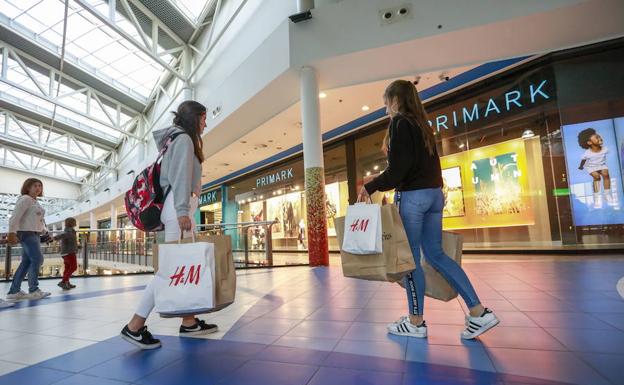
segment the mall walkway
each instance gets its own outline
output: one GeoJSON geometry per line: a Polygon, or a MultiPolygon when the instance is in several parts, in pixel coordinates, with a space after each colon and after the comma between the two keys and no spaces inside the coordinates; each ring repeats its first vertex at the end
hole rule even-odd
{"type": "MultiPolygon", "coordinates": [[[[455,300],[448,303],[429,301],[426,305],[426,320],[430,327],[427,341],[387,336],[384,325],[405,313],[404,293],[397,285],[344,279],[339,266],[320,268],[301,267],[240,271],[236,305],[206,318],[220,325],[221,332],[204,338],[177,338],[178,320],[149,319],[151,330],[163,340],[163,349],[142,352],[118,338],[117,334],[129,316],[149,276],[136,276],[75,279],[78,289],[67,295],[56,289],[56,281],[43,281],[43,288],[55,293],[49,300],[19,304],[16,308],[0,311],[0,385],[26,384],[30,385],[211,384],[261,385],[432,384],[508,384],[560,384],[615,385],[624,383],[624,302],[616,290],[617,281],[624,276],[624,259],[578,259],[570,261],[468,261],[465,266],[484,302],[495,310],[502,324],[476,341],[461,341],[459,336],[464,320],[464,307],[455,300]]],[[[8,285],[2,282],[0,289],[6,292],[8,285]]]]}

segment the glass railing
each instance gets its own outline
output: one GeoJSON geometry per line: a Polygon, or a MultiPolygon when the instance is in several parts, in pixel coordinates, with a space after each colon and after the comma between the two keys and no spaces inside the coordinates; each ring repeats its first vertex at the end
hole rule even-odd
{"type": "MultiPolygon", "coordinates": [[[[73,276],[95,276],[154,273],[154,250],[162,240],[158,233],[140,231],[133,228],[118,229],[81,230],[77,233],[79,248],[77,255],[78,269],[73,276]]],[[[243,223],[204,225],[197,226],[197,234],[202,235],[229,235],[232,243],[234,264],[238,269],[261,267],[296,266],[309,265],[307,252],[295,253],[289,252],[275,253],[272,246],[271,228],[276,222],[247,222],[243,223]],[[256,236],[263,232],[265,241],[259,244],[256,236]]],[[[43,242],[41,248],[44,258],[40,271],[40,277],[45,278],[61,277],[64,267],[59,241],[43,242]]],[[[21,261],[22,248],[19,244],[14,246],[8,245],[6,241],[6,234],[0,234],[0,280],[10,280],[21,261]]],[[[61,232],[50,232],[51,237],[61,232]]]]}

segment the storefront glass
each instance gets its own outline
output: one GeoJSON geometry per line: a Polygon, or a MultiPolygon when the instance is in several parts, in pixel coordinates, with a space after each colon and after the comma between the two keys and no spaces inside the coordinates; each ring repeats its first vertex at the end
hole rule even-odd
{"type": "MultiPolygon", "coordinates": [[[[624,75],[624,42],[618,41],[544,56],[431,101],[425,106],[436,136],[443,174],[446,203],[443,215],[443,228],[464,234],[465,249],[485,250],[502,249],[517,250],[542,249],[617,248],[624,244],[624,75]]],[[[305,197],[303,191],[303,163],[301,157],[257,173],[228,187],[228,203],[237,205],[237,221],[275,220],[274,250],[302,250],[307,248],[305,237],[305,197]]],[[[388,123],[386,119],[351,135],[325,148],[327,211],[330,250],[338,250],[335,237],[334,218],[345,214],[349,202],[365,182],[378,175],[388,165],[381,147],[388,123]]],[[[394,191],[373,194],[373,203],[394,203],[394,191]]],[[[262,232],[252,241],[262,249],[262,232]]]]}

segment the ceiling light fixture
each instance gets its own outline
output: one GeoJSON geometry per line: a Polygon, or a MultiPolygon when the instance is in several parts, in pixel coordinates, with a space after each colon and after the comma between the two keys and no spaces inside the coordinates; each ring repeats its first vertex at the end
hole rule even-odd
{"type": "Polygon", "coordinates": [[[531,138],[535,136],[535,133],[530,129],[526,129],[522,134],[521,138],[523,139],[527,139],[531,138]]]}
{"type": "Polygon", "coordinates": [[[369,111],[370,109],[371,108],[367,105],[363,105],[362,107],[362,111],[369,111]]]}
{"type": "Polygon", "coordinates": [[[327,94],[324,92],[320,92],[319,94],[319,98],[321,98],[322,99],[327,97],[327,94]]]}

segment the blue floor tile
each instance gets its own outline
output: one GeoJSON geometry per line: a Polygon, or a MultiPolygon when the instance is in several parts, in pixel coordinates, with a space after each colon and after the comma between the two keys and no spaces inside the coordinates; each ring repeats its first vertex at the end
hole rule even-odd
{"type": "Polygon", "coordinates": [[[268,347],[256,355],[256,360],[261,360],[299,364],[316,365],[320,365],[327,357],[330,353],[327,351],[323,351],[283,346],[274,346],[276,345],[268,347]]]}
{"type": "Polygon", "coordinates": [[[249,361],[222,381],[219,385],[304,385],[308,383],[319,367],[305,365],[264,361],[249,361]]]}
{"type": "Polygon", "coordinates": [[[221,380],[243,365],[248,360],[245,358],[219,355],[201,354],[188,354],[184,359],[178,361],[173,364],[137,381],[136,384],[147,385],[181,385],[204,384],[214,384],[221,380]]]}
{"type": "Polygon", "coordinates": [[[73,352],[68,353],[58,357],[42,362],[38,366],[49,368],[62,370],[77,373],[129,352],[138,350],[137,348],[127,342],[123,344],[111,343],[98,343],[73,352]]]}
{"type": "Polygon", "coordinates": [[[405,371],[406,363],[404,360],[400,360],[387,358],[358,355],[346,353],[331,352],[322,365],[324,366],[353,369],[368,370],[392,372],[401,372],[405,371]]]}
{"type": "Polygon", "coordinates": [[[581,356],[583,360],[591,365],[596,370],[614,384],[624,384],[624,355],[616,354],[583,353],[581,356]]]}
{"type": "Polygon", "coordinates": [[[545,330],[551,334],[571,350],[579,352],[588,352],[605,353],[624,354],[624,332],[617,330],[582,330],[582,331],[566,329],[549,328],[545,330]]]}
{"type": "Polygon", "coordinates": [[[125,382],[122,382],[114,380],[89,376],[81,374],[77,374],[71,376],[64,379],[59,382],[56,382],[52,385],[125,385],[129,383],[125,382]]]}
{"type": "Polygon", "coordinates": [[[72,376],[72,373],[40,367],[31,366],[8,374],[0,377],[0,385],[49,385],[68,377],[72,376]]]}
{"type": "Polygon", "coordinates": [[[148,351],[135,351],[113,359],[91,368],[82,373],[87,375],[128,382],[133,382],[149,375],[158,370],[171,364],[184,357],[183,352],[161,349],[148,351]]]}
{"type": "Polygon", "coordinates": [[[308,385],[395,385],[400,385],[402,382],[403,373],[359,370],[342,368],[323,367],[319,369],[308,385]]]}

